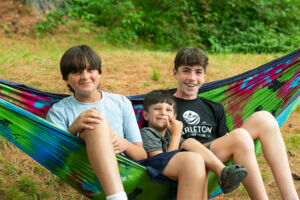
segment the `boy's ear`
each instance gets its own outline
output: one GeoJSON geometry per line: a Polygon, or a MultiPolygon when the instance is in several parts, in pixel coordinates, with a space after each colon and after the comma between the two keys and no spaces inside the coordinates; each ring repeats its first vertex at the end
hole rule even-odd
{"type": "Polygon", "coordinates": [[[177,114],[174,114],[173,119],[176,119],[177,118],[177,114]]]}
{"type": "Polygon", "coordinates": [[[177,73],[177,72],[175,68],[173,68],[173,76],[175,77],[177,73]]]}
{"type": "Polygon", "coordinates": [[[143,117],[145,121],[148,121],[149,117],[148,116],[148,112],[144,110],[143,111],[143,117]]]}

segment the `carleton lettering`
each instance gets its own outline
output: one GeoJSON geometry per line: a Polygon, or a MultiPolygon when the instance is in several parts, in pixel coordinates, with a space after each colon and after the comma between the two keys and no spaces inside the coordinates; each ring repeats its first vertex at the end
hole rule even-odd
{"type": "Polygon", "coordinates": [[[195,133],[193,134],[202,133],[212,133],[212,127],[208,126],[188,126],[184,128],[184,132],[187,134],[191,134],[195,133]]]}

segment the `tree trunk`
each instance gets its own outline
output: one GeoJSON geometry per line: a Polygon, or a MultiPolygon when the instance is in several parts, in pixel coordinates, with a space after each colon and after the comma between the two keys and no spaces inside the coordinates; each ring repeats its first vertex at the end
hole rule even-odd
{"type": "Polygon", "coordinates": [[[33,8],[39,13],[43,12],[41,11],[45,11],[54,10],[56,8],[64,6],[67,4],[64,0],[16,0],[19,2],[24,5],[25,5],[29,6],[33,8]]]}

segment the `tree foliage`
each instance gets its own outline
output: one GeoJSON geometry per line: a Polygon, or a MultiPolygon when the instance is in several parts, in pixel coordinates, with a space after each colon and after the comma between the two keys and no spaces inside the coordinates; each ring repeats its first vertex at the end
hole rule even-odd
{"type": "Polygon", "coordinates": [[[143,1],[137,0],[67,0],[68,5],[57,9],[53,12],[47,14],[46,18],[36,27],[38,32],[56,28],[61,24],[67,23],[70,20],[79,19],[83,31],[92,32],[94,26],[102,27],[101,31],[96,32],[100,38],[111,41],[115,44],[124,45],[143,44],[153,48],[168,49],[172,49],[184,46],[196,46],[204,48],[212,52],[257,52],[255,53],[286,52],[299,48],[300,36],[300,1],[296,0],[250,0],[246,1],[240,0],[224,0],[220,1],[210,0],[147,0],[143,1]]]}

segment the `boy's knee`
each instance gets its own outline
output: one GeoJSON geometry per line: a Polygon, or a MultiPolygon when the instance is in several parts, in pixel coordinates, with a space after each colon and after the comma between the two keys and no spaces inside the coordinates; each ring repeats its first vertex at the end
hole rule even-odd
{"type": "Polygon", "coordinates": [[[235,148],[239,151],[253,151],[254,149],[254,143],[252,138],[246,129],[240,128],[238,128],[234,130],[229,134],[232,134],[232,139],[233,137],[234,143],[233,148],[235,148]]]}
{"type": "Polygon", "coordinates": [[[182,152],[185,154],[182,154],[180,163],[182,163],[178,166],[183,170],[183,173],[187,173],[187,171],[194,173],[196,173],[200,174],[205,175],[205,164],[204,160],[200,154],[192,152],[182,152]]]}
{"type": "Polygon", "coordinates": [[[277,128],[275,129],[279,128],[278,124],[276,120],[272,114],[266,111],[259,111],[254,113],[246,120],[250,120],[253,125],[253,126],[258,127],[266,128],[268,129],[277,128]]]}
{"type": "Polygon", "coordinates": [[[254,118],[261,119],[266,119],[273,118],[272,114],[270,112],[266,111],[259,111],[255,112],[251,115],[254,116],[256,117],[254,118]]]}
{"type": "Polygon", "coordinates": [[[105,118],[103,118],[99,124],[95,123],[96,124],[92,124],[93,128],[94,129],[86,129],[84,130],[80,133],[80,137],[84,140],[92,138],[101,137],[112,137],[110,125],[107,119],[105,118]]]}
{"type": "MultiPolygon", "coordinates": [[[[200,154],[192,152],[189,152],[193,154],[191,154],[186,162],[187,162],[189,174],[194,177],[196,178],[194,179],[203,180],[203,182],[206,178],[206,168],[204,160],[200,154]]],[[[187,173],[187,170],[184,172],[187,173]]]]}
{"type": "Polygon", "coordinates": [[[205,181],[206,175],[206,171],[204,161],[200,154],[199,154],[192,152],[179,152],[173,157],[167,166],[163,171],[162,174],[172,179],[173,180],[189,180],[190,183],[196,183],[198,184],[205,181]]]}

